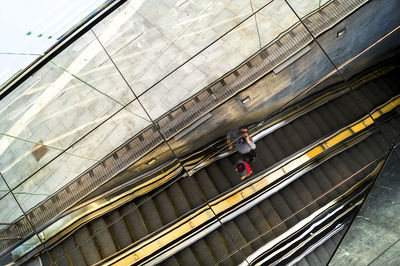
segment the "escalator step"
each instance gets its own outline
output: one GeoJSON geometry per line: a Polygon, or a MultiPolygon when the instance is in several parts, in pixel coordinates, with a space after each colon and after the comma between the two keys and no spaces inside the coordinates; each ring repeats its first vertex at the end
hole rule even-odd
{"type": "Polygon", "coordinates": [[[136,241],[137,241],[145,236],[149,234],[149,232],[145,225],[143,221],[143,219],[139,210],[134,203],[130,203],[126,205],[125,205],[120,208],[121,214],[122,215],[126,215],[126,218],[132,230],[135,240],[136,241]]]}
{"type": "Polygon", "coordinates": [[[321,168],[316,168],[311,171],[311,175],[312,175],[323,192],[323,193],[327,193],[325,197],[329,198],[331,200],[339,196],[338,192],[334,190],[331,191],[330,190],[334,187],[333,186],[331,182],[322,170],[321,168]],[[328,192],[329,190],[330,192],[328,194],[328,192]]]}
{"type": "Polygon", "coordinates": [[[258,206],[269,224],[273,229],[272,231],[275,235],[279,235],[286,231],[288,229],[286,225],[282,220],[279,215],[271,204],[270,199],[265,199],[265,200],[261,202],[258,206]]]}
{"type": "Polygon", "coordinates": [[[121,217],[118,209],[117,209],[104,216],[105,217],[108,224],[112,224],[110,227],[116,238],[118,242],[119,248],[120,249],[121,249],[133,243],[133,240],[129,231],[129,229],[125,222],[125,220],[121,217]]]}
{"type": "Polygon", "coordinates": [[[281,160],[285,157],[285,155],[282,149],[275,138],[272,134],[270,134],[266,136],[262,139],[266,147],[267,145],[277,162],[281,160]]]}
{"type": "Polygon", "coordinates": [[[310,128],[307,128],[305,124],[305,120],[304,122],[301,116],[300,118],[294,120],[291,124],[296,130],[297,134],[299,134],[302,139],[303,140],[305,145],[303,146],[307,146],[312,143],[316,139],[311,135],[310,130],[310,128]]]}
{"type": "Polygon", "coordinates": [[[299,221],[309,216],[309,211],[305,208],[303,208],[304,206],[293,189],[290,185],[281,190],[280,193],[287,203],[293,214],[296,213],[295,215],[298,219],[299,221]]]}
{"type": "Polygon", "coordinates": [[[233,239],[231,235],[229,235],[226,229],[226,226],[224,225],[222,230],[216,230],[219,232],[221,239],[224,244],[226,250],[227,249],[230,255],[231,254],[232,254],[229,258],[224,260],[225,264],[229,264],[229,261],[232,261],[234,265],[239,265],[244,259],[242,254],[239,250],[238,252],[236,245],[232,240],[233,239]]]}
{"type": "Polygon", "coordinates": [[[329,253],[326,250],[324,246],[325,245],[322,245],[318,247],[313,251],[318,258],[321,263],[320,265],[327,265],[325,264],[329,261],[330,257],[329,253]]]}
{"type": "Polygon", "coordinates": [[[303,125],[305,125],[305,129],[306,128],[308,133],[313,137],[313,142],[318,139],[322,137],[324,135],[320,128],[319,127],[310,115],[313,111],[311,112],[306,114],[301,117],[300,120],[303,125]]]}
{"type": "Polygon", "coordinates": [[[319,206],[317,202],[310,204],[314,199],[312,195],[308,190],[304,184],[300,179],[298,179],[292,183],[292,186],[294,191],[297,195],[300,200],[304,206],[306,206],[310,213],[312,213],[319,209],[319,206]]]}
{"type": "Polygon", "coordinates": [[[219,261],[226,256],[227,252],[227,251],[222,240],[220,235],[218,231],[213,231],[204,238],[204,239],[212,251],[214,255],[216,261],[219,261]]]}
{"type": "MultiPolygon", "coordinates": [[[[339,173],[341,180],[345,180],[346,179],[352,175],[352,173],[343,161],[339,156],[336,156],[329,160],[329,161],[333,166],[338,173],[339,173]]],[[[352,178],[351,178],[344,182],[343,186],[351,187],[357,182],[352,178]]]]}
{"type": "Polygon", "coordinates": [[[291,144],[295,147],[296,151],[298,151],[305,147],[308,143],[308,141],[307,140],[303,138],[303,136],[298,133],[296,128],[290,123],[291,124],[286,125],[283,129],[284,132],[291,144]]]}
{"type": "Polygon", "coordinates": [[[173,204],[170,200],[168,196],[166,191],[162,191],[156,195],[153,199],[157,205],[159,209],[162,218],[163,224],[167,224],[177,219],[177,214],[175,211],[173,204]]]}
{"type": "Polygon", "coordinates": [[[213,265],[216,261],[213,254],[207,246],[207,245],[203,239],[198,240],[198,241],[191,245],[191,247],[193,251],[196,255],[196,257],[200,260],[200,264],[203,265],[213,265]]]}
{"type": "Polygon", "coordinates": [[[281,220],[285,222],[285,223],[289,228],[295,225],[298,221],[297,217],[294,215],[292,215],[293,213],[285,199],[278,193],[272,195],[269,199],[274,209],[278,214],[281,220]]]}
{"type": "Polygon", "coordinates": [[[191,207],[185,194],[180,185],[181,184],[177,182],[172,185],[168,188],[168,194],[169,198],[173,201],[173,204],[177,211],[178,211],[179,215],[183,215],[191,210],[191,207]]]}
{"type": "Polygon", "coordinates": [[[56,262],[57,265],[65,266],[69,266],[70,264],[66,254],[62,246],[63,245],[57,245],[57,246],[53,248],[50,252],[52,255],[52,256],[56,262]]]}
{"type": "Polygon", "coordinates": [[[197,188],[196,180],[194,180],[192,176],[181,178],[179,182],[180,186],[181,184],[182,189],[186,196],[189,201],[192,208],[195,208],[203,204],[205,201],[198,187],[197,188]]]}
{"type": "MultiPolygon", "coordinates": [[[[301,177],[301,180],[304,184],[308,190],[313,196],[315,199],[320,197],[323,193],[323,192],[317,182],[311,174],[312,173],[307,173],[301,177]]],[[[323,198],[318,199],[317,203],[321,206],[322,206],[329,202],[329,198],[325,197],[321,197],[323,198]]]]}
{"type": "Polygon", "coordinates": [[[281,153],[285,156],[281,159],[283,159],[289,155],[295,153],[296,151],[296,150],[291,144],[288,140],[288,136],[285,135],[283,129],[282,129],[274,131],[271,135],[272,139],[276,142],[279,149],[283,151],[283,153],[281,153]]]}
{"type": "Polygon", "coordinates": [[[327,124],[329,128],[328,132],[332,132],[337,130],[338,129],[343,127],[344,123],[341,116],[337,116],[338,114],[337,110],[335,107],[332,102],[328,102],[328,103],[319,107],[319,111],[318,114],[322,117],[323,121],[327,124]]]}
{"type": "Polygon", "coordinates": [[[139,206],[140,211],[143,216],[143,220],[147,225],[150,231],[153,232],[162,227],[164,225],[163,224],[156,206],[153,201],[153,199],[149,199],[139,206]]]}
{"type": "MultiPolygon", "coordinates": [[[[258,158],[257,159],[251,162],[249,162],[249,164],[251,168],[253,173],[252,175],[253,175],[257,174],[261,172],[267,168],[264,164],[262,160],[263,159],[258,158]]],[[[241,179],[239,178],[235,178],[239,180],[241,179]]]]}
{"type": "Polygon", "coordinates": [[[77,246],[81,246],[81,250],[83,251],[84,255],[87,260],[87,262],[91,265],[96,263],[102,259],[100,252],[96,245],[95,240],[91,237],[90,232],[87,226],[83,226],[74,233],[74,234],[76,238],[76,244],[77,246]]]}
{"type": "Polygon", "coordinates": [[[333,165],[328,163],[323,163],[320,167],[321,167],[321,169],[325,174],[331,182],[333,186],[337,186],[338,187],[334,189],[340,194],[342,194],[346,192],[349,188],[347,183],[340,185],[338,184],[343,180],[340,176],[340,174],[335,167],[331,166],[333,165]]]}
{"type": "Polygon", "coordinates": [[[264,164],[266,167],[267,168],[271,166],[275,163],[277,162],[277,161],[274,156],[270,149],[270,147],[265,144],[262,140],[260,140],[256,142],[257,148],[256,146],[257,158],[255,159],[260,160],[262,160],[264,164]]]}
{"type": "Polygon", "coordinates": [[[246,245],[247,243],[246,239],[243,235],[234,221],[230,221],[224,224],[224,228],[227,233],[228,233],[232,240],[238,247],[242,248],[242,252],[247,256],[253,253],[254,251],[251,245],[246,245]]]}
{"type": "Polygon", "coordinates": [[[214,184],[210,178],[209,177],[207,173],[204,169],[202,169],[197,172],[193,176],[196,180],[203,193],[207,198],[207,200],[208,200],[218,195],[219,194],[214,184]]]}
{"type": "Polygon", "coordinates": [[[214,163],[210,164],[206,169],[206,171],[208,175],[213,181],[216,186],[216,187],[220,194],[221,193],[230,189],[232,186],[229,182],[227,178],[224,174],[218,167],[215,161],[214,163]]]}
{"type": "Polygon", "coordinates": [[[258,238],[260,234],[254,226],[249,219],[246,214],[241,214],[234,219],[234,222],[237,226],[247,243],[250,243],[254,250],[256,250],[265,244],[262,240],[263,239],[258,238]]]}
{"type": "Polygon", "coordinates": [[[312,120],[319,128],[322,134],[321,136],[324,136],[333,132],[332,128],[325,122],[323,117],[320,115],[319,110],[321,108],[317,108],[319,109],[313,111],[308,114],[312,120]]]}
{"type": "Polygon", "coordinates": [[[176,257],[178,257],[180,262],[183,264],[181,265],[200,265],[199,261],[196,259],[193,253],[189,247],[188,247],[186,248],[185,248],[176,254],[176,257]]]}
{"type": "Polygon", "coordinates": [[[52,259],[49,255],[48,252],[44,251],[40,254],[40,259],[43,266],[48,266],[53,265],[54,261],[52,259]]]}
{"type": "Polygon", "coordinates": [[[161,265],[170,266],[178,266],[180,265],[175,256],[171,256],[169,257],[161,263],[161,265]]]}
{"type": "Polygon", "coordinates": [[[248,218],[252,221],[251,222],[257,230],[259,233],[263,235],[262,239],[265,243],[271,240],[276,237],[271,230],[271,226],[269,224],[261,211],[258,206],[256,206],[247,211],[248,218]]]}
{"type": "Polygon", "coordinates": [[[309,265],[314,266],[318,266],[325,265],[321,263],[319,259],[315,254],[316,253],[312,252],[305,257],[309,265]]]}
{"type": "Polygon", "coordinates": [[[66,249],[71,260],[73,264],[81,263],[85,261],[85,259],[82,254],[79,247],[76,247],[74,240],[72,237],[68,237],[64,242],[64,246],[66,249]]]}
{"type": "Polygon", "coordinates": [[[368,162],[371,162],[376,159],[376,156],[375,156],[373,151],[372,151],[370,146],[366,144],[369,142],[363,141],[362,142],[358,144],[360,150],[364,155],[368,162]]]}
{"type": "Polygon", "coordinates": [[[116,252],[118,251],[113,238],[112,235],[107,227],[107,225],[103,217],[99,217],[92,222],[88,224],[89,227],[92,234],[96,236],[97,242],[105,258],[111,255],[116,252]]]}

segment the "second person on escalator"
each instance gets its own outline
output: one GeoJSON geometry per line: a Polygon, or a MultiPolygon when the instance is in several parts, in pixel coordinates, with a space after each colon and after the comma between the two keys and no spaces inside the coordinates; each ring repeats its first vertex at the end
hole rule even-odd
{"type": "Polygon", "coordinates": [[[254,161],[256,156],[256,145],[252,139],[250,137],[247,132],[247,128],[242,128],[233,131],[229,131],[227,134],[227,139],[228,149],[232,151],[233,147],[232,141],[235,139],[240,138],[235,143],[236,148],[238,152],[244,156],[244,160],[249,161],[254,161]]]}

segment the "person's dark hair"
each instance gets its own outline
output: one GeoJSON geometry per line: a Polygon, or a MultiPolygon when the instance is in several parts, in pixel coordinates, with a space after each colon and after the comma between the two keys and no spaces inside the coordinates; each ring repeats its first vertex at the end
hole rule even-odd
{"type": "Polygon", "coordinates": [[[238,165],[237,163],[236,170],[237,172],[241,172],[244,171],[245,167],[244,163],[239,163],[238,165]]]}

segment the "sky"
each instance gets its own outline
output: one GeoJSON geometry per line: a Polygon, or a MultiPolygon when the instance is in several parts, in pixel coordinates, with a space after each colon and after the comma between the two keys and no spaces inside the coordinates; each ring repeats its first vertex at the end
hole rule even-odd
{"type": "Polygon", "coordinates": [[[12,1],[2,2],[0,9],[0,86],[18,71],[22,70],[57,42],[56,40],[96,9],[109,0],[38,0],[34,1],[30,0],[20,0],[18,1],[12,1]]]}

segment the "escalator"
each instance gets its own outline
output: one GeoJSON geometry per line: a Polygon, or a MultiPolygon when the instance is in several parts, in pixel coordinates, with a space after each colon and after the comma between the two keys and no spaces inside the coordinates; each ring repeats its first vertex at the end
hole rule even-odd
{"type": "MultiPolygon", "coordinates": [[[[319,209],[343,194],[369,174],[367,173],[348,178],[371,163],[378,163],[389,147],[385,141],[385,136],[375,128],[340,151],[333,152],[327,157],[279,190],[249,209],[230,220],[223,222],[223,226],[207,233],[204,237],[185,247],[175,251],[173,255],[160,262],[166,265],[236,265],[272,240],[278,237],[319,209]]],[[[234,164],[241,157],[237,152],[199,169],[192,176],[185,176],[171,181],[145,195],[134,199],[126,204],[84,224],[55,244],[49,247],[49,253],[43,252],[40,256],[44,265],[89,265],[105,262],[110,256],[114,256],[144,242],[154,235],[160,234],[179,220],[186,217],[195,210],[250,181],[252,177],[242,182],[234,171],[234,164]]],[[[361,119],[367,115],[353,92],[344,90],[335,97],[322,101],[286,124],[257,140],[257,159],[250,163],[253,170],[252,176],[256,176],[280,164],[298,152],[314,146],[327,137],[361,119]]],[[[366,108],[371,112],[377,107],[395,98],[399,94],[400,70],[396,68],[358,87],[356,92],[366,104],[366,108]]],[[[400,118],[397,114],[396,107],[391,112],[382,114],[381,120],[385,122],[385,134],[400,132],[400,118]]],[[[326,260],[328,252],[321,246],[301,260],[298,265],[313,265],[326,260]]],[[[333,246],[331,242],[325,241],[326,245],[333,246]]]]}

